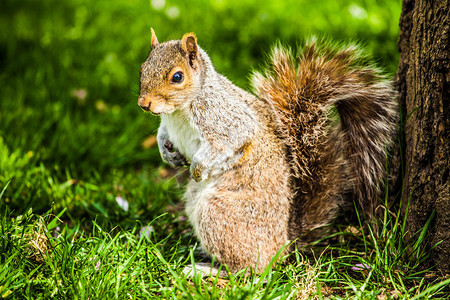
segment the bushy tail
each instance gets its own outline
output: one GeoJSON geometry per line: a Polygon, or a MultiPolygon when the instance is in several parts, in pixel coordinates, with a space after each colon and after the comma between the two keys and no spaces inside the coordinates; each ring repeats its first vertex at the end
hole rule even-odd
{"type": "Polygon", "coordinates": [[[313,190],[318,177],[323,176],[334,177],[330,172],[343,172],[341,180],[345,181],[352,191],[360,205],[369,214],[373,211],[376,198],[377,186],[385,173],[386,149],[393,139],[397,115],[397,103],[391,83],[375,68],[367,63],[366,58],[357,46],[338,47],[322,42],[313,41],[306,44],[296,59],[290,49],[280,46],[275,47],[271,56],[270,65],[264,73],[255,73],[252,81],[256,94],[272,106],[280,122],[279,131],[287,144],[293,173],[300,181],[301,189],[308,185],[313,190]],[[337,110],[338,117],[332,117],[337,110]],[[324,163],[330,166],[324,168],[324,163]]]}

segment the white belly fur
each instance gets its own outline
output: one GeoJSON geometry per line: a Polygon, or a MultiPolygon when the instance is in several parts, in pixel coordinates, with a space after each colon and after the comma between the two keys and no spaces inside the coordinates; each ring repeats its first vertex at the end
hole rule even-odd
{"type": "MultiPolygon", "coordinates": [[[[173,145],[188,161],[190,163],[195,153],[197,152],[201,145],[203,138],[199,132],[182,111],[177,111],[171,114],[161,116],[161,126],[165,126],[169,139],[173,145]]],[[[192,180],[191,180],[187,187],[185,194],[186,208],[186,212],[197,236],[200,237],[200,229],[201,215],[207,206],[208,204],[208,200],[215,191],[216,181],[209,179],[198,183],[192,180]]]]}
{"type": "Polygon", "coordinates": [[[185,115],[182,111],[177,111],[170,114],[161,116],[161,126],[165,126],[167,130],[169,139],[172,143],[175,149],[176,148],[190,163],[195,153],[199,150],[201,139],[201,135],[198,131],[185,115]]]}

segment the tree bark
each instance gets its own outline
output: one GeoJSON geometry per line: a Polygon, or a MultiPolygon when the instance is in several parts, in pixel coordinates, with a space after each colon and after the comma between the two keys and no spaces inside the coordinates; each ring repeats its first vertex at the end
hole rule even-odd
{"type": "Polygon", "coordinates": [[[450,272],[450,230],[449,151],[449,17],[448,0],[404,0],[400,20],[400,35],[398,44],[400,52],[400,62],[397,77],[397,84],[402,111],[403,119],[410,115],[409,119],[404,124],[404,132],[402,149],[404,160],[404,177],[402,194],[403,204],[410,199],[410,204],[407,221],[410,238],[423,227],[434,210],[436,214],[428,231],[427,242],[430,247],[442,242],[432,250],[429,262],[443,272],[450,272]]]}

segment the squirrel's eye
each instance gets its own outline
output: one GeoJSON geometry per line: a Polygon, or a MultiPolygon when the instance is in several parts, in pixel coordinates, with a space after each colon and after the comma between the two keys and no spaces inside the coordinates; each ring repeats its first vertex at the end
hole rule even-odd
{"type": "Polygon", "coordinates": [[[172,76],[172,80],[170,80],[174,83],[181,83],[183,81],[184,77],[182,72],[180,71],[178,72],[177,72],[172,76]]]}

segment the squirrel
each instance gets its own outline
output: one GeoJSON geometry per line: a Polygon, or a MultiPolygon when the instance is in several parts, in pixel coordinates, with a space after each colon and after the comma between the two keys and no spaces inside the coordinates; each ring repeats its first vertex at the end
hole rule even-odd
{"type": "Polygon", "coordinates": [[[162,117],[157,136],[160,153],[164,161],[174,167],[188,166],[191,177],[185,192],[186,212],[195,234],[204,250],[219,263],[226,264],[232,273],[250,267],[259,272],[265,269],[279,250],[289,243],[302,247],[324,236],[326,226],[331,224],[346,207],[353,207],[354,200],[360,209],[368,215],[372,215],[379,190],[378,184],[385,174],[386,149],[393,141],[397,119],[397,103],[392,83],[376,68],[365,62],[366,58],[357,46],[335,46],[313,39],[295,56],[290,48],[279,45],[274,48],[265,72],[255,72],[252,76],[253,94],[236,86],[215,70],[208,55],[198,44],[194,33],[186,33],[181,39],[159,43],[152,27],[151,32],[151,51],[140,71],[140,92],[138,104],[143,110],[162,117]]]}

